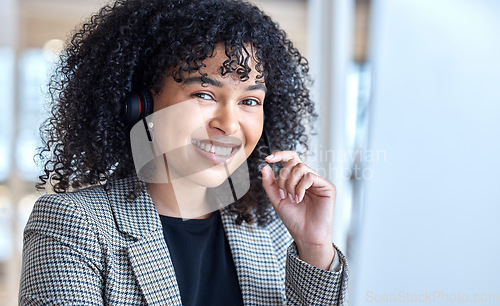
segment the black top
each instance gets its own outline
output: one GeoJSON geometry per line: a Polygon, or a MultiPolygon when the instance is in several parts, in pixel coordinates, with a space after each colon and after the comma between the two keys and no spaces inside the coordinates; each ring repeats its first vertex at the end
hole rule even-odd
{"type": "Polygon", "coordinates": [[[216,210],[208,219],[190,219],[185,221],[181,218],[177,218],[160,215],[165,239],[168,246],[176,275],[183,305],[243,305],[243,302],[236,271],[228,243],[223,229],[220,212],[216,210]]]}

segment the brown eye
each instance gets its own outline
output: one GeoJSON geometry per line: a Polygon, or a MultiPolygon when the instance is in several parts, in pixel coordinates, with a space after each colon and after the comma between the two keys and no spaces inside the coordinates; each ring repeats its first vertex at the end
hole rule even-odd
{"type": "Polygon", "coordinates": [[[194,97],[199,98],[205,100],[213,100],[213,97],[210,95],[206,93],[195,93],[191,95],[194,97]]]}
{"type": "Polygon", "coordinates": [[[261,104],[258,100],[252,99],[246,99],[247,100],[243,100],[241,103],[244,105],[253,107],[261,105],[261,104]]]}

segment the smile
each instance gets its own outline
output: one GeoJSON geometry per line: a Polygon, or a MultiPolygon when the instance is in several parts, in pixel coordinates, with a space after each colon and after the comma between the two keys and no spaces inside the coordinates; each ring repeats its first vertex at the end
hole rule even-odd
{"type": "Polygon", "coordinates": [[[215,155],[222,156],[229,156],[231,153],[233,148],[231,147],[220,147],[212,144],[208,144],[202,143],[196,140],[192,142],[197,146],[197,147],[206,152],[213,153],[215,153],[215,155]]]}
{"type": "Polygon", "coordinates": [[[236,137],[228,136],[223,136],[215,135],[209,138],[197,139],[191,139],[191,142],[196,149],[196,150],[200,155],[202,157],[214,165],[223,163],[227,163],[229,164],[242,146],[242,141],[236,137]]]}

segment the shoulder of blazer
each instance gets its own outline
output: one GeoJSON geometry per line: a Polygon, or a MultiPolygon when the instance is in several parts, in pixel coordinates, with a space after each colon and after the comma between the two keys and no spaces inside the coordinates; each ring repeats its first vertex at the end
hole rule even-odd
{"type": "Polygon", "coordinates": [[[29,230],[40,231],[54,235],[58,233],[51,227],[74,227],[83,223],[87,226],[91,223],[92,215],[103,209],[95,209],[95,207],[105,207],[108,203],[104,190],[100,187],[90,187],[85,189],[73,192],[50,194],[42,195],[35,203],[27,225],[25,231],[31,231],[29,230]]]}
{"type": "MultiPolygon", "coordinates": [[[[111,234],[128,235],[136,238],[147,234],[161,225],[158,221],[156,210],[144,187],[135,200],[129,200],[128,196],[137,181],[132,177],[127,178],[110,181],[108,188],[101,186],[93,186],[70,192],[53,194],[45,194],[36,201],[31,215],[26,230],[40,230],[47,231],[51,224],[63,227],[63,222],[68,229],[84,223],[86,227],[102,234],[111,234]]],[[[53,234],[57,234],[57,231],[49,231],[53,234]]]]}
{"type": "MultiPolygon", "coordinates": [[[[106,250],[105,238],[99,228],[99,222],[105,223],[106,214],[98,211],[93,207],[105,207],[107,201],[103,190],[93,187],[83,191],[54,194],[46,194],[42,196],[36,201],[29,219],[24,230],[24,241],[34,243],[43,237],[55,241],[61,245],[73,250],[79,254],[85,254],[88,264],[93,266],[98,270],[102,270],[103,266],[103,254],[106,250]]],[[[101,209],[101,211],[106,211],[106,209],[101,209]]]]}

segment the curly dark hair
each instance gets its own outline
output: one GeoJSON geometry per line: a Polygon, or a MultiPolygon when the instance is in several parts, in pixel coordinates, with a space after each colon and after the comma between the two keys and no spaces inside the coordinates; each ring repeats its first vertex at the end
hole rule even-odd
{"type": "MultiPolygon", "coordinates": [[[[246,46],[251,45],[255,51],[256,69],[267,87],[264,106],[265,120],[264,127],[274,150],[308,150],[306,127],[317,116],[307,88],[309,80],[307,61],[293,45],[283,30],[257,7],[247,2],[236,0],[120,0],[104,7],[75,33],[61,56],[61,63],[51,79],[49,89],[52,98],[51,115],[40,127],[43,144],[37,155],[44,165],[43,174],[39,176],[38,189],[44,189],[47,181],[57,193],[99,184],[106,186],[108,181],[135,175],[129,135],[130,129],[124,119],[124,97],[138,84],[142,84],[155,93],[159,92],[166,77],[172,77],[180,83],[186,72],[199,71],[219,43],[224,43],[227,59],[221,68],[221,73],[237,73],[242,81],[248,80],[248,53],[246,46]]],[[[270,204],[261,184],[261,175],[256,168],[263,157],[265,142],[261,139],[247,161],[251,179],[249,192],[230,207],[237,223],[257,221],[260,226],[266,224],[270,217],[270,204]]]]}

